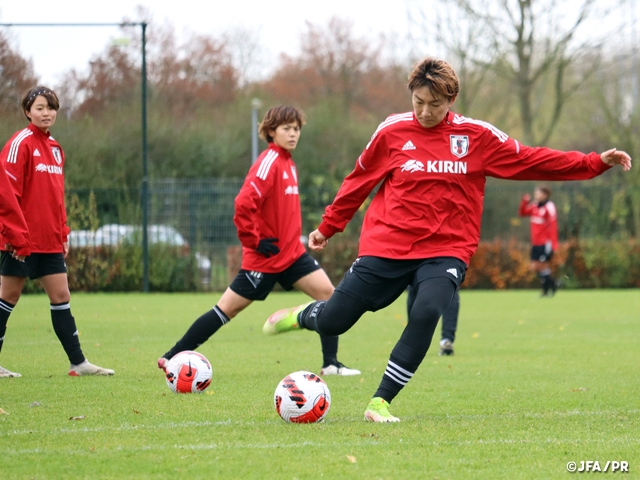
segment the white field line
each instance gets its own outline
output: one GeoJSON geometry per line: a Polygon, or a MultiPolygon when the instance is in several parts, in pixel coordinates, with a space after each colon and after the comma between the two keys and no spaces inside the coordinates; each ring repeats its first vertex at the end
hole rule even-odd
{"type": "MultiPolygon", "coordinates": [[[[18,435],[26,435],[39,434],[44,435],[61,434],[92,433],[114,431],[114,432],[144,430],[156,430],[182,428],[189,428],[208,427],[224,425],[232,425],[231,419],[215,422],[204,421],[200,422],[180,422],[176,423],[172,422],[158,425],[123,425],[116,427],[111,426],[90,428],[86,427],[70,428],[57,428],[49,430],[37,430],[33,429],[25,430],[17,430],[0,432],[0,437],[6,437],[18,435]]],[[[246,424],[253,424],[253,422],[246,422],[246,424]]]]}
{"type": "Polygon", "coordinates": [[[530,418],[550,418],[559,417],[582,416],[616,415],[625,414],[636,414],[640,413],[640,409],[633,409],[631,410],[613,410],[583,411],[576,410],[568,411],[559,411],[527,413],[528,412],[491,414],[469,414],[451,415],[447,414],[445,418],[458,419],[468,419],[495,418],[513,418],[517,417],[530,418]]]}
{"type": "MultiPolygon", "coordinates": [[[[360,441],[341,442],[338,444],[329,437],[326,442],[274,443],[242,443],[238,442],[230,443],[180,444],[126,445],[93,449],[45,448],[17,449],[8,448],[0,450],[3,457],[42,454],[84,455],[91,453],[103,452],[107,453],[124,451],[128,452],[165,451],[169,449],[191,451],[234,450],[287,449],[298,449],[302,447],[317,447],[330,449],[350,447],[355,448],[370,447],[385,448],[389,446],[389,442],[382,442],[371,439],[360,441]]],[[[478,440],[419,442],[420,447],[428,445],[444,447],[455,447],[479,445],[507,445],[516,444],[539,445],[583,445],[587,444],[597,446],[623,444],[640,444],[640,439],[603,439],[567,438],[554,439],[549,438],[542,440],[520,439],[482,439],[478,440]]],[[[414,442],[398,440],[406,447],[414,442]]]]}
{"type": "MultiPolygon", "coordinates": [[[[113,432],[198,428],[232,425],[256,425],[255,421],[242,422],[229,419],[213,422],[209,421],[193,422],[172,422],[155,425],[140,424],[136,425],[126,424],[118,426],[90,427],[71,427],[48,429],[33,429],[0,431],[0,438],[24,435],[44,435],[113,432]]],[[[529,418],[549,418],[579,416],[628,415],[634,415],[640,413],[638,409],[631,410],[573,411],[545,412],[541,413],[516,413],[461,415],[427,416],[421,416],[403,417],[407,420],[412,419],[417,422],[430,419],[436,420],[441,418],[454,419],[472,419],[529,418]]],[[[268,421],[264,424],[281,423],[280,419],[272,421],[268,421]]],[[[347,420],[339,423],[355,423],[347,420]]],[[[334,423],[330,421],[326,423],[334,423]]]]}

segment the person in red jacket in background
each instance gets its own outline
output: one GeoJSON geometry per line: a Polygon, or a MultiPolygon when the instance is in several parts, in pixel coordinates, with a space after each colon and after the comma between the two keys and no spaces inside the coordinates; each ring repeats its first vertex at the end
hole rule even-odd
{"type": "MultiPolygon", "coordinates": [[[[169,360],[180,351],[194,350],[205,342],[221,327],[226,324],[254,301],[264,300],[278,282],[285,290],[297,289],[317,300],[327,300],[334,291],[334,287],[324,270],[306,251],[300,240],[302,231],[302,221],[298,187],[298,172],[290,153],[296,148],[304,121],[302,114],[293,107],[284,105],[271,108],[265,115],[259,127],[260,136],[269,144],[250,169],[238,195],[235,200],[235,213],[234,220],[242,247],[242,261],[241,270],[214,307],[197,318],[181,339],[158,360],[158,367],[165,371],[169,360]]],[[[337,360],[338,336],[320,335],[323,357],[322,375],[338,375],[343,376],[360,375],[360,371],[347,367],[337,360]]]]}
{"type": "Polygon", "coordinates": [[[593,178],[615,165],[622,165],[625,171],[631,169],[631,158],[627,153],[613,149],[600,153],[562,152],[543,147],[533,148],[521,144],[489,123],[465,117],[450,111],[460,90],[457,75],[447,62],[429,57],[416,64],[409,76],[409,87],[414,111],[389,116],[378,128],[356,162],[355,168],[344,180],[332,204],[327,207],[319,227],[308,235],[311,250],[324,249],[333,235],[342,231],[374,189],[378,188],[366,212],[361,232],[358,257],[347,272],[329,300],[282,310],[274,313],[267,321],[271,331],[280,332],[302,328],[329,335],[339,335],[346,332],[368,311],[376,311],[390,305],[413,283],[415,297],[405,329],[392,351],[380,384],[365,411],[365,420],[376,422],[398,422],[398,418],[390,414],[388,405],[411,379],[427,352],[439,319],[463,282],[470,259],[479,242],[486,176],[518,180],[577,180],[593,178]]]}
{"type": "MultiPolygon", "coordinates": [[[[2,162],[0,162],[0,233],[5,239],[4,250],[10,253],[17,261],[24,262],[25,258],[30,254],[30,243],[27,225],[10,183],[9,178],[6,173],[2,162]]],[[[9,377],[20,376],[16,372],[12,372],[0,366],[0,377],[9,377]]],[[[6,331],[6,323],[0,323],[0,351],[4,342],[4,338],[6,331]]]]}
{"type": "MultiPolygon", "coordinates": [[[[20,297],[27,278],[38,279],[49,298],[53,328],[65,351],[70,363],[69,376],[92,375],[113,375],[114,371],[96,366],[87,361],[81,348],[75,321],[70,309],[70,296],[65,259],[68,252],[68,229],[64,198],[64,154],[58,142],[54,140],[49,131],[54,124],[60,103],[55,92],[42,85],[30,90],[22,100],[22,111],[30,122],[27,127],[15,133],[0,152],[0,160],[9,178],[10,190],[16,199],[28,228],[28,232],[31,242],[31,253],[25,260],[12,242],[12,236],[3,230],[0,240],[1,255],[0,264],[0,350],[4,340],[7,322],[20,297]]],[[[0,367],[0,377],[18,377],[22,375],[0,367]]]]}
{"type": "Polygon", "coordinates": [[[530,268],[538,275],[543,291],[542,296],[553,296],[557,289],[557,283],[551,274],[551,259],[558,246],[558,232],[556,207],[550,199],[551,191],[549,187],[542,185],[534,188],[533,202],[531,202],[531,196],[526,193],[523,197],[519,209],[519,216],[530,216],[531,247],[531,261],[530,268]]]}
{"type": "MultiPolygon", "coordinates": [[[[22,261],[30,254],[31,245],[29,238],[28,228],[18,202],[13,192],[9,178],[7,175],[2,162],[0,162],[0,233],[5,239],[4,249],[12,254],[17,260],[22,261]]],[[[0,327],[0,346],[4,335],[4,330],[0,327]]]]}

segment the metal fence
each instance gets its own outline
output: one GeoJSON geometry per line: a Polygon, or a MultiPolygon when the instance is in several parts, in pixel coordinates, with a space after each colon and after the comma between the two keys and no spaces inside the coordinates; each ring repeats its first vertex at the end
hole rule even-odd
{"type": "MultiPolygon", "coordinates": [[[[227,254],[229,247],[239,245],[233,219],[235,198],[244,180],[234,178],[152,180],[149,186],[149,208],[150,242],[165,242],[177,245],[182,241],[196,253],[200,266],[210,264],[210,290],[222,290],[228,285],[227,268],[227,254]]],[[[582,182],[553,183],[552,201],[557,205],[561,240],[574,237],[587,238],[614,238],[637,237],[640,232],[640,187],[619,188],[592,185],[582,182]]],[[[80,205],[87,205],[90,195],[94,195],[98,229],[89,230],[84,225],[72,234],[72,246],[82,246],[82,242],[87,243],[116,245],[125,237],[140,228],[140,191],[121,189],[95,190],[77,189],[68,191],[68,196],[78,196],[80,205]]],[[[481,240],[513,238],[527,241],[529,237],[528,220],[517,217],[518,207],[523,193],[532,193],[535,184],[527,182],[511,182],[490,180],[486,187],[481,240]]],[[[306,198],[319,198],[319,195],[306,195],[302,197],[305,225],[315,224],[326,205],[304,204],[306,198]]],[[[356,240],[358,228],[352,228],[348,231],[356,240]]],[[[70,224],[74,225],[74,214],[70,211],[70,224]]]]}
{"type": "Polygon", "coordinates": [[[228,285],[227,272],[227,247],[239,244],[233,219],[234,211],[234,201],[243,183],[243,179],[167,179],[150,182],[149,219],[150,224],[168,224],[175,227],[186,239],[199,256],[204,256],[211,261],[211,289],[222,290],[228,285]]]}
{"type": "MultiPolygon", "coordinates": [[[[242,184],[242,179],[210,179],[171,179],[151,181],[149,187],[149,243],[165,243],[176,246],[186,246],[194,252],[201,270],[208,270],[205,287],[214,290],[224,289],[228,283],[227,272],[227,251],[229,246],[239,244],[233,219],[234,201],[242,184]]],[[[135,238],[139,241],[140,235],[136,235],[141,226],[141,194],[140,190],[120,189],[69,189],[67,193],[70,225],[81,225],[70,234],[70,247],[107,245],[114,246],[135,238]],[[69,198],[75,197],[79,199],[78,204],[87,209],[90,202],[90,196],[94,197],[98,228],[91,229],[73,216],[73,209],[69,207],[69,198]]],[[[76,212],[78,217],[85,217],[81,212],[76,212]]]]}

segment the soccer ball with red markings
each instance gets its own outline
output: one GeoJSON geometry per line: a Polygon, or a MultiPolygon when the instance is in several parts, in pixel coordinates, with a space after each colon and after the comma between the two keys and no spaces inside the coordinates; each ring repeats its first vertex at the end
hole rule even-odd
{"type": "Polygon", "coordinates": [[[284,421],[294,423],[315,423],[323,420],[329,410],[331,402],[331,396],[327,385],[320,377],[313,373],[305,371],[299,371],[287,375],[277,386],[274,396],[274,404],[277,412],[284,421]]]}
{"type": "Polygon", "coordinates": [[[172,357],[168,363],[165,371],[165,375],[167,384],[172,391],[176,393],[202,393],[209,387],[212,377],[212,369],[210,363],[205,356],[197,352],[191,351],[183,351],[172,357]]]}

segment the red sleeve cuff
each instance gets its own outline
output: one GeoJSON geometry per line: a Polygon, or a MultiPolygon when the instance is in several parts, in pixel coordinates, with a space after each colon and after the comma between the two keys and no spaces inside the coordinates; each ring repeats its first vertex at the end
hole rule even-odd
{"type": "Polygon", "coordinates": [[[328,239],[335,235],[339,230],[333,227],[332,227],[323,221],[318,227],[318,231],[326,238],[328,239]]]}
{"type": "Polygon", "coordinates": [[[611,168],[613,167],[603,162],[600,154],[594,152],[594,153],[590,154],[594,156],[595,170],[596,170],[598,175],[599,175],[605,172],[611,168]]]}
{"type": "Polygon", "coordinates": [[[254,236],[239,236],[240,243],[241,243],[243,247],[254,250],[259,247],[259,238],[254,236]]]}

